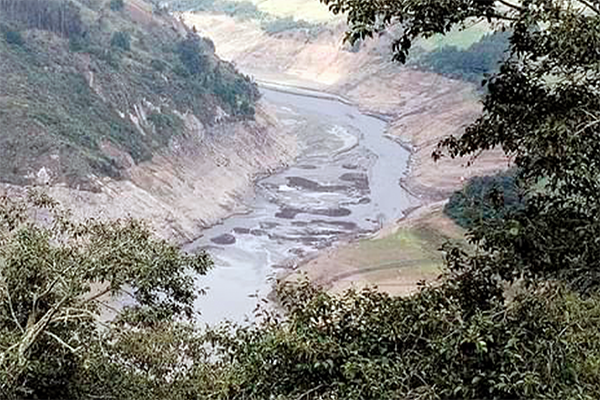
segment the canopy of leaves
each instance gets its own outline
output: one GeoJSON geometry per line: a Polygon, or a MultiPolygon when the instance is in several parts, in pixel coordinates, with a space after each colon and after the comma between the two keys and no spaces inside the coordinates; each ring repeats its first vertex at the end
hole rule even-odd
{"type": "Polygon", "coordinates": [[[507,306],[501,301],[493,301],[487,309],[479,309],[469,315],[461,301],[461,292],[469,283],[457,276],[438,287],[425,288],[413,298],[392,298],[376,291],[348,292],[340,296],[329,295],[304,283],[297,287],[284,287],[279,294],[287,318],[284,322],[270,317],[260,326],[237,329],[232,335],[228,328],[208,335],[221,357],[213,376],[226,384],[216,392],[224,394],[219,398],[344,399],[438,399],[594,398],[600,395],[599,367],[600,333],[597,327],[600,310],[599,297],[582,299],[558,287],[548,287],[519,295],[507,306]]]}
{"type": "Polygon", "coordinates": [[[514,172],[498,174],[494,176],[475,177],[469,180],[463,189],[453,194],[444,208],[444,212],[453,219],[460,225],[466,228],[472,228],[479,225],[483,225],[490,220],[501,220],[514,211],[523,207],[524,200],[521,195],[515,181],[514,172]]]}
{"type": "Polygon", "coordinates": [[[124,6],[125,5],[124,0],[111,0],[109,5],[111,10],[114,11],[119,11],[123,10],[124,6]]]}
{"type": "Polygon", "coordinates": [[[600,9],[595,2],[574,0],[482,1],[455,0],[441,1],[418,0],[382,1],[322,0],[335,12],[347,12],[349,25],[348,40],[356,40],[397,24],[401,33],[393,48],[397,59],[404,61],[415,38],[441,34],[480,20],[486,20],[498,29],[511,32],[509,50],[497,73],[489,81],[483,102],[484,114],[459,137],[450,137],[443,141],[434,157],[475,155],[484,150],[500,147],[511,157],[518,168],[518,184],[523,191],[531,191],[526,206],[505,216],[504,220],[472,231],[472,240],[480,244],[502,278],[511,280],[524,275],[527,279],[540,277],[565,279],[581,291],[595,290],[600,283],[600,242],[596,239],[600,234],[600,143],[599,137],[600,97],[600,9]],[[545,191],[536,190],[542,180],[545,184],[545,191]]]}
{"type": "Polygon", "coordinates": [[[207,272],[212,263],[204,253],[194,256],[182,255],[176,247],[155,238],[144,224],[133,220],[109,222],[91,221],[75,222],[51,200],[43,195],[32,194],[27,201],[15,201],[3,196],[0,202],[0,395],[3,399],[30,398],[75,399],[94,378],[89,364],[103,352],[105,329],[134,330],[168,321],[175,317],[192,317],[195,296],[194,276],[207,272]],[[132,298],[117,309],[106,303],[106,295],[122,296],[126,293],[132,298]],[[106,322],[106,312],[117,313],[111,325],[106,322]]]}
{"type": "Polygon", "coordinates": [[[468,49],[462,50],[452,46],[445,46],[417,58],[414,63],[419,68],[435,72],[448,77],[460,79],[478,84],[480,84],[484,77],[497,72],[500,63],[504,58],[509,45],[508,39],[510,34],[506,32],[495,32],[485,36],[477,42],[471,45],[468,49]]]}
{"type": "Polygon", "coordinates": [[[114,33],[111,39],[111,46],[114,47],[127,51],[131,50],[131,38],[129,34],[126,32],[120,31],[114,33]]]}

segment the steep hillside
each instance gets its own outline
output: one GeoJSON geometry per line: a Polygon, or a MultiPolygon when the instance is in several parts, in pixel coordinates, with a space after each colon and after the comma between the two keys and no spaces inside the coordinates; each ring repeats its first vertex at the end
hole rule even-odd
{"type": "Polygon", "coordinates": [[[141,0],[0,0],[0,193],[19,196],[31,186],[43,185],[51,195],[73,210],[76,217],[120,218],[131,216],[147,220],[159,235],[183,241],[193,238],[203,228],[240,209],[240,200],[249,192],[255,177],[286,165],[295,157],[295,138],[272,117],[269,106],[259,99],[259,92],[251,79],[237,72],[233,65],[217,58],[213,44],[152,3],[141,0]]]}
{"type": "Polygon", "coordinates": [[[0,181],[24,185],[32,182],[61,183],[94,190],[94,177],[126,178],[128,168],[146,161],[175,142],[194,134],[194,125],[212,126],[218,123],[252,120],[259,95],[255,83],[215,56],[212,42],[198,36],[151,4],[140,1],[52,0],[1,0],[0,5],[0,117],[0,181]]]}

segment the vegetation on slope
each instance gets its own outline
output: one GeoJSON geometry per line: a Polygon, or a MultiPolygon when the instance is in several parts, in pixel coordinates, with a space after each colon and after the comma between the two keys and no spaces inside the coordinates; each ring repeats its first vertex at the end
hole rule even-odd
{"type": "Polygon", "coordinates": [[[418,57],[411,63],[420,69],[435,72],[442,75],[475,83],[480,84],[484,77],[497,72],[500,63],[506,55],[509,45],[508,41],[510,34],[507,32],[494,32],[485,36],[465,49],[461,49],[455,46],[443,46],[433,50],[418,57]]]}
{"type": "Polygon", "coordinates": [[[467,182],[462,190],[455,192],[450,198],[444,209],[446,214],[464,228],[472,228],[490,221],[503,219],[524,206],[523,194],[519,190],[513,171],[505,173],[501,173],[493,176],[474,177],[467,182]]]}
{"type": "Polygon", "coordinates": [[[253,118],[254,104],[259,95],[255,84],[237,72],[234,67],[217,59],[211,42],[185,30],[177,21],[145,10],[146,2],[124,2],[121,8],[108,2],[53,0],[1,0],[0,5],[0,55],[0,85],[3,89],[0,99],[0,123],[3,128],[0,137],[0,175],[5,182],[21,184],[30,182],[43,166],[54,180],[90,189],[90,175],[122,177],[128,163],[106,148],[116,148],[119,153],[126,154],[136,163],[150,159],[155,152],[167,146],[172,139],[185,134],[183,117],[189,112],[206,125],[211,125],[224,115],[232,119],[253,118]],[[160,114],[160,118],[146,119],[147,114],[160,114]]]}
{"type": "Polygon", "coordinates": [[[170,8],[175,11],[181,11],[210,12],[224,14],[243,21],[252,20],[259,22],[262,30],[268,34],[274,35],[286,32],[304,32],[310,37],[315,37],[326,30],[326,24],[310,22],[290,16],[284,17],[276,16],[260,10],[256,5],[248,1],[237,1],[233,0],[229,1],[213,0],[169,0],[168,3],[170,8]]]}

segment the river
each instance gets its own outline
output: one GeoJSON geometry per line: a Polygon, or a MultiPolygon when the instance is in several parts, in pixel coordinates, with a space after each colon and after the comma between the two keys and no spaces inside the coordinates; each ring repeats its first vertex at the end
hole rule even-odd
{"type": "Polygon", "coordinates": [[[207,250],[214,259],[215,268],[206,275],[198,278],[197,286],[206,290],[206,295],[199,297],[195,306],[201,313],[201,321],[211,324],[227,319],[242,322],[251,314],[260,298],[266,297],[272,289],[274,280],[281,269],[293,267],[298,261],[344,238],[356,237],[377,231],[383,225],[402,217],[404,212],[417,202],[398,184],[408,168],[409,151],[384,135],[388,124],[383,119],[361,113],[357,107],[330,96],[308,91],[287,91],[263,87],[261,90],[266,101],[277,108],[277,117],[293,131],[299,143],[299,156],[292,167],[257,182],[253,195],[246,200],[247,214],[230,216],[223,223],[203,231],[202,236],[185,247],[187,251],[207,250]]]}

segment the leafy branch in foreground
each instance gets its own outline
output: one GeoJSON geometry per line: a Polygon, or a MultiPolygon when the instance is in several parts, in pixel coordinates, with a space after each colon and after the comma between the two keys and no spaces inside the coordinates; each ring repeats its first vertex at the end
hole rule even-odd
{"type": "Polygon", "coordinates": [[[488,79],[482,116],[460,136],[444,138],[433,157],[476,156],[487,149],[502,148],[518,169],[517,184],[527,200],[526,206],[507,213],[502,220],[471,228],[470,238],[494,259],[496,276],[511,282],[520,279],[562,279],[581,292],[596,291],[600,286],[600,242],[596,239],[600,234],[600,95],[600,40],[600,13],[594,2],[573,0],[483,1],[457,0],[385,0],[381,1],[321,0],[335,12],[347,12],[349,25],[348,39],[355,40],[395,26],[400,33],[394,47],[396,58],[404,62],[414,39],[443,33],[480,21],[486,21],[499,31],[510,32],[510,48],[497,73],[488,79]]]}
{"type": "Polygon", "coordinates": [[[140,326],[156,324],[177,317],[193,318],[193,302],[196,296],[193,274],[204,274],[212,264],[206,254],[194,256],[181,254],[178,248],[154,237],[143,223],[133,220],[106,222],[91,220],[76,223],[50,199],[41,194],[31,194],[26,201],[12,200],[6,197],[0,198],[0,393],[13,396],[61,398],[79,391],[75,377],[84,372],[92,351],[101,338],[100,326],[111,327],[106,321],[106,312],[117,313],[112,324],[140,326]],[[106,303],[108,295],[122,296],[129,293],[128,304],[116,310],[106,303]]]}

